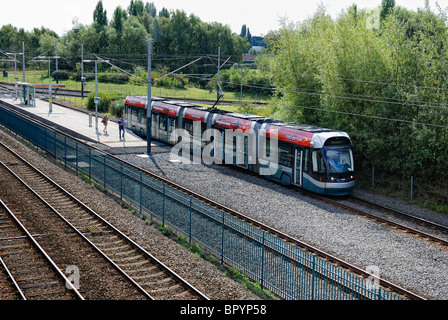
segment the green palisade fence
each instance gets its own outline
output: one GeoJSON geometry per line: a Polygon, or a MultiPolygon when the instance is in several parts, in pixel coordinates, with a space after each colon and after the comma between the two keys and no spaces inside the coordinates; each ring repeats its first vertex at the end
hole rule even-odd
{"type": "Polygon", "coordinates": [[[61,161],[86,175],[103,187],[135,205],[136,213],[154,217],[188,237],[192,241],[197,242],[220,258],[222,262],[233,266],[253,279],[285,299],[316,300],[343,300],[356,299],[389,300],[402,299],[399,295],[385,290],[379,286],[369,287],[366,280],[326,261],[313,254],[284,241],[249,224],[203,203],[198,200],[171,187],[112,157],[60,133],[29,120],[0,106],[0,118],[1,124],[54,156],[61,161]]]}

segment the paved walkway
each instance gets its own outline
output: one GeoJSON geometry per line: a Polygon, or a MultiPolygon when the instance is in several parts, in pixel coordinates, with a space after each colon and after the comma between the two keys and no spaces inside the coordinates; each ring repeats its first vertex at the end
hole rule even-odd
{"type": "Polygon", "coordinates": [[[52,105],[52,113],[49,112],[49,103],[40,99],[36,99],[36,106],[21,105],[19,100],[14,100],[6,98],[2,98],[2,100],[21,108],[26,111],[59,125],[65,127],[91,139],[112,148],[120,148],[143,147],[147,146],[147,142],[143,139],[133,133],[132,131],[126,130],[124,139],[119,139],[119,127],[115,120],[109,120],[107,130],[107,134],[103,132],[104,126],[101,122],[103,114],[98,114],[98,131],[96,130],[95,119],[95,111],[92,112],[91,121],[91,127],[89,124],[89,114],[69,108],[63,107],[54,103],[52,105]]]}

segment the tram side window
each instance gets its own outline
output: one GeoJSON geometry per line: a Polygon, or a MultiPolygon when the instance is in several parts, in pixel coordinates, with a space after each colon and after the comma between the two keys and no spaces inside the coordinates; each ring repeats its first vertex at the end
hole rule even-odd
{"type": "Polygon", "coordinates": [[[161,116],[160,118],[159,129],[165,131],[167,131],[167,117],[165,116],[161,116]]]}
{"type": "Polygon", "coordinates": [[[313,150],[312,157],[313,171],[319,173],[325,173],[325,164],[324,159],[323,159],[321,150],[315,150],[314,152],[313,150]]]}
{"type": "Polygon", "coordinates": [[[138,110],[133,108],[131,112],[132,118],[131,117],[132,123],[138,123],[138,110]]]}
{"type": "Polygon", "coordinates": [[[139,109],[139,113],[138,118],[139,116],[139,122],[140,124],[144,124],[146,119],[145,118],[145,110],[141,109],[139,109]]]}
{"type": "Polygon", "coordinates": [[[175,129],[175,119],[171,118],[169,120],[169,132],[173,132],[175,129]]]}
{"type": "Polygon", "coordinates": [[[293,149],[289,144],[279,141],[278,148],[278,163],[285,166],[292,167],[293,165],[294,158],[293,149]]]}
{"type": "Polygon", "coordinates": [[[305,153],[304,166],[304,172],[308,172],[309,168],[309,157],[310,151],[309,149],[305,149],[305,153]]]}
{"type": "Polygon", "coordinates": [[[271,139],[270,137],[266,137],[266,143],[265,147],[266,157],[270,157],[271,151],[270,144],[271,146],[271,139]]]}
{"type": "Polygon", "coordinates": [[[193,122],[188,120],[184,120],[184,122],[183,126],[186,131],[192,136],[193,136],[193,122]]]}

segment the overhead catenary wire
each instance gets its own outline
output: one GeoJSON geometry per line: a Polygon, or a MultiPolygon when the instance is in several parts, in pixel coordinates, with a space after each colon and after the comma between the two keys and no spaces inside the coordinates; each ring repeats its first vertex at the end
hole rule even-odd
{"type": "MultiPolygon", "coordinates": [[[[347,93],[351,96],[333,94],[321,92],[315,89],[305,88],[296,88],[300,90],[284,90],[281,88],[270,86],[262,86],[246,83],[242,85],[249,88],[296,93],[317,96],[368,102],[375,103],[383,103],[413,107],[427,107],[443,109],[448,109],[448,105],[440,105],[417,103],[412,103],[407,100],[402,100],[394,98],[370,96],[353,94],[347,93]]],[[[307,106],[295,106],[299,108],[313,109],[324,112],[329,112],[377,119],[424,125],[441,128],[448,128],[447,126],[440,125],[408,120],[383,117],[331,110],[327,109],[307,106]]],[[[163,76],[179,76],[198,79],[205,81],[213,81],[210,74],[180,74],[175,73],[182,69],[206,57],[213,62],[214,55],[209,54],[201,56],[195,60],[163,76]]],[[[351,81],[357,81],[365,83],[369,83],[391,85],[425,89],[444,90],[448,89],[441,88],[390,83],[376,81],[372,81],[360,79],[350,79],[335,77],[337,79],[351,81]]],[[[136,78],[145,83],[148,81],[141,79],[119,67],[113,64],[109,63],[112,66],[118,69],[128,75],[136,78]]],[[[111,60],[126,64],[145,67],[137,64],[111,58],[111,60]]],[[[195,55],[173,55],[170,57],[177,57],[179,60],[194,56],[195,55]]],[[[320,75],[297,73],[298,75],[315,77],[320,75]]],[[[33,61],[43,54],[48,53],[51,49],[28,61],[27,63],[33,61]]],[[[222,66],[229,62],[232,62],[229,57],[222,66]]],[[[224,83],[235,83],[230,81],[221,81],[224,83]]],[[[129,54],[126,56],[137,56],[134,54],[129,54]]],[[[118,81],[124,83],[127,81],[118,81]]],[[[139,55],[145,56],[143,53],[139,55]]],[[[171,55],[163,55],[167,57],[171,55]]],[[[120,57],[120,54],[115,55],[120,57]]],[[[162,78],[154,80],[156,81],[162,78]]]]}

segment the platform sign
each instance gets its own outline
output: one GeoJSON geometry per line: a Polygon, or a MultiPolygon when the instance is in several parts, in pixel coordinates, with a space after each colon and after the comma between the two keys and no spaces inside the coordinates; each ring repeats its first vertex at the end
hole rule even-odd
{"type": "MultiPolygon", "coordinates": [[[[42,84],[34,84],[35,88],[48,88],[49,86],[49,84],[48,83],[44,83],[42,84]]],[[[64,84],[51,84],[51,87],[54,88],[64,88],[67,86],[64,84]]]]}

